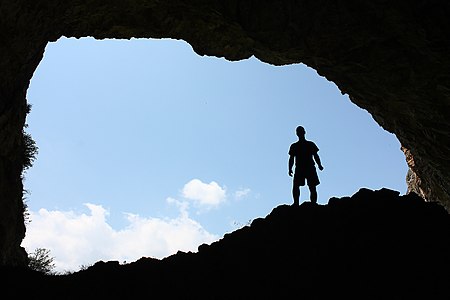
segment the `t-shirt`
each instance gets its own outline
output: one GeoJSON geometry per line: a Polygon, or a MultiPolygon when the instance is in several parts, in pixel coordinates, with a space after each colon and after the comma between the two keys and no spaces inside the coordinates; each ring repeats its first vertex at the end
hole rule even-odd
{"type": "Polygon", "coordinates": [[[311,141],[302,140],[292,144],[290,147],[288,154],[291,155],[295,156],[295,163],[296,167],[312,166],[316,165],[313,159],[313,155],[317,153],[319,150],[315,143],[311,141]]]}

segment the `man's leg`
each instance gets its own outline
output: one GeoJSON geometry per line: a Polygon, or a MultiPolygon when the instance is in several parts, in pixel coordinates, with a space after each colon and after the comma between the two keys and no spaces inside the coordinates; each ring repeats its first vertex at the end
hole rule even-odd
{"type": "Polygon", "coordinates": [[[296,183],[294,179],[292,193],[293,195],[294,205],[297,206],[299,205],[300,191],[300,186],[297,184],[296,183]]]}
{"type": "Polygon", "coordinates": [[[317,202],[317,193],[316,186],[321,183],[320,182],[315,168],[313,168],[309,170],[308,179],[308,185],[310,192],[310,199],[312,203],[316,204],[317,202]]]}
{"type": "Polygon", "coordinates": [[[310,199],[312,203],[317,203],[317,192],[316,187],[315,185],[311,186],[310,184],[309,188],[310,192],[310,199]]]}

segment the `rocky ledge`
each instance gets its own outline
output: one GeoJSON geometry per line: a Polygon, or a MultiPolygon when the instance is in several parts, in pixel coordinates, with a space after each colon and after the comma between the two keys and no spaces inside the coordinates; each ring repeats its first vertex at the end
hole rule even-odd
{"type": "Polygon", "coordinates": [[[254,219],[251,224],[226,235],[220,240],[209,245],[201,245],[196,252],[180,252],[163,259],[144,257],[132,263],[122,264],[116,261],[98,262],[89,268],[71,274],[59,275],[46,275],[25,269],[6,267],[2,269],[2,297],[9,299],[16,296],[38,299],[69,299],[121,297],[132,299],[143,297],[164,297],[170,299],[239,299],[274,298],[283,299],[288,297],[309,298],[340,297],[366,299],[408,299],[412,297],[426,299],[449,299],[450,263],[448,256],[450,250],[450,217],[447,211],[437,203],[426,202],[414,193],[401,196],[398,192],[386,189],[374,191],[362,188],[351,197],[331,198],[327,205],[315,205],[307,201],[298,206],[280,205],[264,218],[254,219]]]}

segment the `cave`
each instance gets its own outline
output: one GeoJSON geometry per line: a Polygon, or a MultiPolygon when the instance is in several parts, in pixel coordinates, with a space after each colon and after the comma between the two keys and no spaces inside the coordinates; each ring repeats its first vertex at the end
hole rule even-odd
{"type": "Polygon", "coordinates": [[[23,171],[29,163],[27,159],[28,143],[24,130],[28,106],[26,95],[31,78],[43,56],[47,43],[56,41],[61,37],[92,37],[96,39],[167,38],[183,40],[189,43],[198,55],[222,57],[231,61],[242,60],[254,56],[262,62],[278,66],[297,63],[302,63],[316,70],[318,74],[335,83],[342,93],[347,95],[354,104],[368,111],[377,123],[398,138],[410,169],[407,176],[408,190],[417,194],[428,202],[438,203],[448,210],[450,206],[449,168],[450,128],[448,124],[450,108],[450,42],[447,38],[450,28],[447,17],[450,12],[450,4],[444,1],[366,1],[362,2],[346,1],[179,1],[83,1],[69,2],[59,1],[37,2],[7,0],[0,4],[1,36],[0,137],[0,265],[22,266],[27,264],[27,254],[20,245],[25,235],[23,171]]]}

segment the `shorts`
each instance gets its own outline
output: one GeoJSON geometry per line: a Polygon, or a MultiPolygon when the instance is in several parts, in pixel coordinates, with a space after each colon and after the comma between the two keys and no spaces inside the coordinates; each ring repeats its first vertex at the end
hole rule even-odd
{"type": "Polygon", "coordinates": [[[294,177],[293,182],[294,180],[294,186],[304,186],[306,181],[308,186],[316,186],[320,184],[320,183],[315,166],[311,166],[313,167],[303,168],[302,169],[296,168],[295,170],[294,177]]]}

